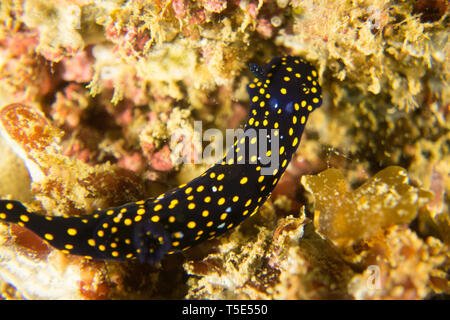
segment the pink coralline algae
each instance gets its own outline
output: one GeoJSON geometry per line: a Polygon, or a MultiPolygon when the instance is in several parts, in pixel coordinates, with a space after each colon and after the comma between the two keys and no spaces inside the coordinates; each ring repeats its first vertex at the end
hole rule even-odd
{"type": "Polygon", "coordinates": [[[205,9],[210,12],[219,13],[226,9],[227,7],[227,0],[203,0],[201,1],[205,9]]]}

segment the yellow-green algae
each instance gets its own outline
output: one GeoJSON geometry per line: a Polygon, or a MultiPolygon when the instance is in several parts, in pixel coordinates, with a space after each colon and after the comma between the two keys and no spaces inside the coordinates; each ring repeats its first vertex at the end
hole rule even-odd
{"type": "Polygon", "coordinates": [[[347,246],[363,238],[367,238],[380,229],[395,224],[408,224],[417,216],[419,208],[432,199],[432,193],[410,185],[406,171],[402,168],[397,166],[391,166],[379,172],[356,190],[351,191],[344,178],[343,174],[337,169],[328,169],[315,176],[302,176],[302,183],[314,196],[314,225],[317,232],[339,246],[347,246]]]}

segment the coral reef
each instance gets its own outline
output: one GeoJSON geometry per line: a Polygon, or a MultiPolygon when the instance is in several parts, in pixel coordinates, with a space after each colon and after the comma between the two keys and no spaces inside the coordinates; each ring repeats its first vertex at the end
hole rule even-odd
{"type": "Polygon", "coordinates": [[[251,76],[246,67],[250,61],[260,64],[275,55],[287,53],[302,56],[317,67],[324,92],[324,105],[311,116],[298,151],[267,204],[246,223],[227,235],[163,260],[160,266],[108,263],[102,264],[57,252],[22,228],[0,223],[0,298],[116,298],[184,298],[302,299],[321,298],[377,299],[421,299],[449,293],[448,276],[450,233],[450,54],[448,0],[379,0],[338,1],[312,0],[206,0],[110,1],[88,0],[4,0],[0,6],[0,182],[0,196],[22,200],[33,210],[55,215],[83,215],[98,207],[114,206],[163,192],[196,176],[206,165],[181,164],[179,160],[201,147],[192,122],[201,119],[204,129],[240,127],[247,111],[248,97],[244,88],[251,76]],[[170,139],[180,127],[192,142],[179,149],[179,141],[170,139]],[[49,291],[49,282],[57,284],[58,290],[49,291]]]}

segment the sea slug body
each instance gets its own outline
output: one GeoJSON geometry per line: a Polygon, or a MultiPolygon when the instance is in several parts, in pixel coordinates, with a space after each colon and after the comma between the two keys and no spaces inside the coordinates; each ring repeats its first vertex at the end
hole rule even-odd
{"type": "Polygon", "coordinates": [[[127,204],[119,207],[96,211],[89,215],[78,217],[51,217],[30,212],[20,202],[11,200],[0,200],[0,221],[16,223],[31,230],[54,247],[67,253],[84,256],[89,259],[104,260],[121,260],[135,259],[152,264],[158,263],[164,255],[183,250],[203,241],[216,237],[233,228],[255,213],[271,194],[297,148],[309,114],[321,105],[322,97],[317,72],[311,65],[298,57],[285,56],[272,58],[263,68],[253,64],[249,68],[256,77],[247,87],[251,103],[249,117],[244,130],[244,135],[239,138],[224,158],[198,177],[187,183],[157,197],[127,204]],[[252,154],[249,150],[260,149],[263,142],[269,145],[263,153],[252,154]],[[267,159],[271,159],[270,168],[267,159]]]}

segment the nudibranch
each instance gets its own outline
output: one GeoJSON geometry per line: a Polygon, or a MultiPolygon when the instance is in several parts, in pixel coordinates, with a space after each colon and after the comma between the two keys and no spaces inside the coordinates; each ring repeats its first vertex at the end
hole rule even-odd
{"type": "Polygon", "coordinates": [[[171,254],[191,247],[203,241],[216,237],[237,226],[247,218],[256,213],[272,192],[296,150],[310,113],[321,105],[322,97],[317,72],[313,66],[299,57],[286,56],[274,58],[263,67],[251,64],[250,69],[256,78],[247,87],[251,103],[248,120],[244,129],[244,133],[227,152],[226,156],[198,177],[187,183],[156,197],[104,210],[98,210],[86,216],[74,217],[46,216],[31,212],[20,202],[11,200],[0,200],[0,221],[14,223],[27,228],[45,240],[52,246],[67,253],[84,256],[89,259],[122,261],[136,258],[143,262],[155,264],[166,254],[171,254]]]}

